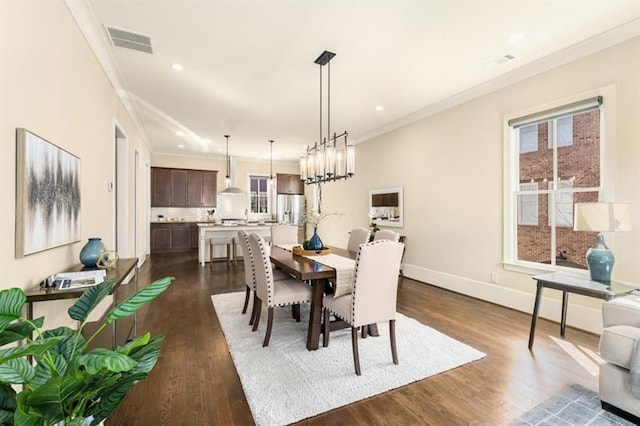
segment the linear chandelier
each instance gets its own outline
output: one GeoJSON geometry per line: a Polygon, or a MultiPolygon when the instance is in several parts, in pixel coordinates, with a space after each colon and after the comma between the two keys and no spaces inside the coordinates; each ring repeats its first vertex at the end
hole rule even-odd
{"type": "Polygon", "coordinates": [[[307,184],[315,184],[349,178],[355,176],[355,147],[348,143],[348,134],[345,130],[340,136],[334,132],[332,137],[330,129],[330,61],[336,54],[325,50],[314,62],[319,65],[320,71],[320,133],[319,142],[315,142],[313,146],[307,146],[306,151],[300,159],[300,178],[307,184]],[[326,64],[328,70],[327,83],[327,136],[323,137],[323,122],[322,99],[323,95],[322,78],[322,68],[326,64]]]}

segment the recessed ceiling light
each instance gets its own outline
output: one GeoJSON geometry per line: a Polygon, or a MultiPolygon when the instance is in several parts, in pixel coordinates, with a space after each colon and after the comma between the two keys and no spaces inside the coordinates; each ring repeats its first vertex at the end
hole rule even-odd
{"type": "Polygon", "coordinates": [[[383,111],[384,109],[385,108],[381,105],[379,105],[375,107],[375,110],[378,111],[383,111]]]}
{"type": "Polygon", "coordinates": [[[511,34],[508,39],[508,42],[512,44],[522,41],[524,39],[524,35],[521,33],[513,33],[515,34],[511,34]]]}
{"type": "Polygon", "coordinates": [[[211,140],[203,138],[202,138],[198,139],[198,141],[199,143],[204,145],[205,144],[210,144],[211,142],[211,140]]]}
{"type": "Polygon", "coordinates": [[[172,64],[171,66],[174,70],[181,71],[184,69],[182,65],[177,63],[172,64]]]}
{"type": "Polygon", "coordinates": [[[185,133],[180,130],[179,129],[176,133],[177,135],[182,137],[185,136],[185,133]]]}
{"type": "Polygon", "coordinates": [[[178,147],[180,148],[184,148],[184,144],[179,144],[178,147]]]}

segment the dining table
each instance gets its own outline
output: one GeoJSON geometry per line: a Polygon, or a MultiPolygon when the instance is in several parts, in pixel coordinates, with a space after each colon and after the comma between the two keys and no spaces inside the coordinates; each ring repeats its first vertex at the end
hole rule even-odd
{"type": "MultiPolygon", "coordinates": [[[[311,302],[306,347],[310,351],[319,349],[320,335],[322,331],[322,300],[328,283],[336,278],[336,270],[321,263],[307,257],[293,254],[290,250],[275,245],[271,247],[270,256],[272,264],[299,280],[310,282],[312,289],[312,298],[311,302]]],[[[329,246],[331,253],[355,260],[357,253],[343,248],[329,246]]],[[[378,336],[376,324],[372,324],[363,329],[363,336],[369,335],[378,336]]],[[[331,324],[330,329],[335,330],[348,326],[342,321],[336,321],[331,324]]]]}

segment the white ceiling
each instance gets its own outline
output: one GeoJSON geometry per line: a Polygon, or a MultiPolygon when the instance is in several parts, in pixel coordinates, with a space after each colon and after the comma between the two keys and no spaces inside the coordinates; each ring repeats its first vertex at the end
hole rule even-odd
{"type": "MultiPolygon", "coordinates": [[[[319,140],[319,66],[313,62],[325,49],[338,54],[331,62],[331,132],[347,130],[356,143],[419,117],[450,100],[473,96],[479,87],[490,87],[532,72],[539,72],[541,62],[548,68],[569,59],[571,49],[604,39],[602,35],[618,32],[617,39],[605,41],[610,44],[640,33],[640,1],[375,1],[141,1],[67,0],[68,6],[154,152],[190,155],[224,155],[225,134],[230,134],[230,155],[244,157],[269,158],[269,139],[274,139],[273,160],[297,160],[305,146],[319,140]],[[105,26],[111,26],[151,36],[153,55],[110,45],[105,26]],[[516,58],[500,66],[492,62],[508,53],[516,58]],[[185,69],[175,72],[171,64],[180,63],[185,69]],[[510,37],[520,33],[522,40],[510,43],[510,37]]],[[[326,116],[323,126],[326,135],[326,116]]]]}

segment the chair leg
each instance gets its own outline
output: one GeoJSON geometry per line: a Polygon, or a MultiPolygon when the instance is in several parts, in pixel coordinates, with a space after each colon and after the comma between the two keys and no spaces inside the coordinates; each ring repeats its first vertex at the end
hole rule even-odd
{"type": "Polygon", "coordinates": [[[255,298],[254,301],[254,309],[256,309],[255,314],[252,331],[257,331],[260,320],[261,314],[261,308],[262,302],[259,298],[255,298]]]}
{"type": "Polygon", "coordinates": [[[357,327],[352,327],[352,345],[355,370],[356,373],[359,377],[361,374],[359,359],[358,346],[357,340],[358,342],[358,332],[357,327]]]}
{"type": "Polygon", "coordinates": [[[390,320],[389,323],[390,334],[390,338],[392,354],[393,363],[397,365],[399,363],[398,360],[397,349],[396,345],[395,324],[395,320],[390,320]]]}
{"type": "Polygon", "coordinates": [[[324,315],[323,336],[323,347],[328,347],[329,343],[330,327],[330,313],[329,309],[325,308],[324,309],[324,315]]]}
{"type": "Polygon", "coordinates": [[[250,321],[249,320],[249,325],[253,325],[254,324],[257,311],[258,299],[257,295],[254,291],[253,299],[253,303],[250,321]]]}
{"type": "Polygon", "coordinates": [[[267,327],[263,344],[263,348],[264,347],[268,346],[270,338],[273,321],[274,308],[269,306],[268,311],[268,318],[267,327]]]}
{"type": "Polygon", "coordinates": [[[246,286],[245,297],[244,305],[243,307],[242,314],[245,314],[247,310],[249,299],[250,298],[251,290],[249,286],[246,286]]]}
{"type": "Polygon", "coordinates": [[[368,333],[368,325],[365,325],[361,326],[361,335],[364,340],[367,337],[368,333]]]}
{"type": "Polygon", "coordinates": [[[292,317],[297,321],[295,322],[300,322],[301,318],[300,304],[296,304],[292,305],[292,317]]]}

